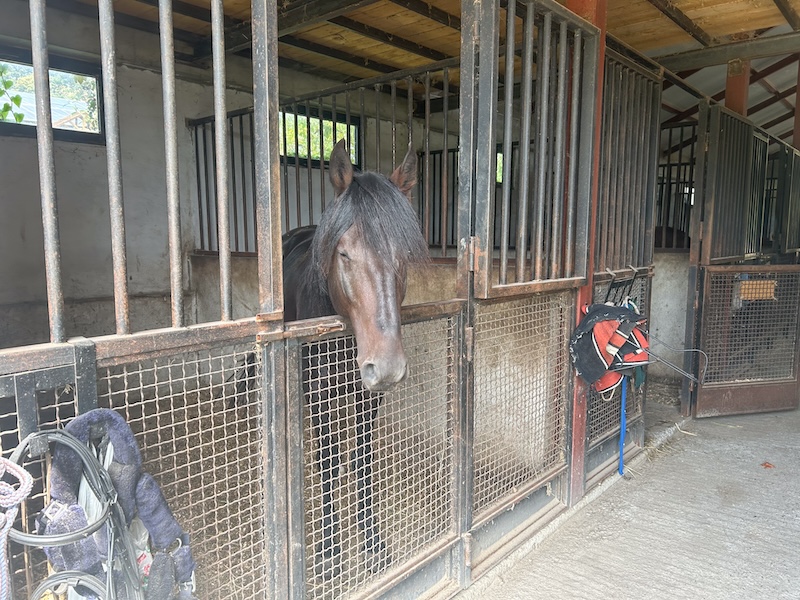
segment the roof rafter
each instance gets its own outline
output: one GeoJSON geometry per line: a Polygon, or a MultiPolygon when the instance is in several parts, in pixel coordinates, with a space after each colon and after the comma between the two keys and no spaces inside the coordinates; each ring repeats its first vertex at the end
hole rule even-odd
{"type": "Polygon", "coordinates": [[[435,61],[444,60],[451,57],[444,53],[417,43],[372,27],[346,17],[336,17],[329,20],[330,23],[349,30],[363,36],[404,51],[435,61]]]}
{"type": "Polygon", "coordinates": [[[684,13],[676,7],[674,3],[670,0],[648,0],[648,2],[656,8],[697,41],[706,47],[713,45],[716,41],[684,13]]]}
{"type": "Polygon", "coordinates": [[[674,72],[724,64],[735,59],[762,58],[792,54],[796,54],[800,44],[800,32],[786,34],[760,38],[726,44],[659,57],[657,61],[666,68],[674,72]]]}
{"type": "Polygon", "coordinates": [[[791,4],[786,0],[772,0],[794,31],[800,30],[800,16],[791,4]]]}

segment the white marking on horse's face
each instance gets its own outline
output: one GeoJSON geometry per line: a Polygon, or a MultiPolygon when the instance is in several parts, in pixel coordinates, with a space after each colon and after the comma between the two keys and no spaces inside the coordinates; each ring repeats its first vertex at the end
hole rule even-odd
{"type": "Polygon", "coordinates": [[[328,290],[335,310],[350,320],[356,338],[357,348],[357,360],[365,387],[373,391],[383,391],[389,389],[404,378],[407,370],[407,363],[402,343],[400,327],[400,308],[405,292],[406,283],[404,273],[399,275],[394,267],[395,260],[383,260],[374,254],[361,241],[356,228],[350,228],[339,241],[328,275],[328,290]]]}

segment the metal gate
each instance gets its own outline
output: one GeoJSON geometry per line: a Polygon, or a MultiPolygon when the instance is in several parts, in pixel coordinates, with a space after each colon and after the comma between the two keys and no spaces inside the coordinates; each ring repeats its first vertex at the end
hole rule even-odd
{"type": "Polygon", "coordinates": [[[798,267],[782,264],[796,261],[796,224],[789,220],[799,201],[800,187],[796,185],[792,168],[794,152],[781,142],[754,128],[752,124],[720,107],[701,105],[699,126],[698,147],[707,149],[698,153],[698,193],[699,209],[692,212],[692,228],[700,242],[691,247],[690,288],[696,297],[687,322],[687,345],[701,349],[705,354],[691,359],[686,365],[701,378],[701,383],[693,390],[691,411],[699,417],[797,408],[800,397],[797,384],[798,336],[798,267]],[[772,166],[781,163],[776,177],[772,166]]]}

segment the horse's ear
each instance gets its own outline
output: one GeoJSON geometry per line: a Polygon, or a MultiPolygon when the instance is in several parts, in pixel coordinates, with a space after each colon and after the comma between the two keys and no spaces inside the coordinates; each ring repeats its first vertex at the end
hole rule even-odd
{"type": "Polygon", "coordinates": [[[408,149],[405,157],[401,165],[396,168],[391,175],[390,179],[404,194],[410,198],[410,191],[417,182],[417,157],[414,151],[411,143],[409,143],[408,149]]]}
{"type": "Polygon", "coordinates": [[[345,140],[341,139],[335,146],[330,156],[329,163],[329,176],[335,190],[337,197],[347,190],[353,179],[353,166],[348,152],[345,147],[345,140]]]}

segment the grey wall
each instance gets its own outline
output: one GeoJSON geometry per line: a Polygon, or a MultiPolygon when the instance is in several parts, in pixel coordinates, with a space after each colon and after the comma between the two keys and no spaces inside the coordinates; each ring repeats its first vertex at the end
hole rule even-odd
{"type": "MultiPolygon", "coordinates": [[[[654,258],[655,270],[653,282],[650,314],[651,348],[654,353],[681,367],[683,366],[683,357],[681,353],[670,350],[657,341],[660,340],[676,349],[684,348],[685,325],[687,304],[689,253],[656,253],[654,258]]],[[[678,373],[662,364],[657,362],[648,366],[648,376],[663,380],[678,381],[681,377],[678,373]]]]}

